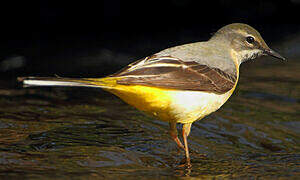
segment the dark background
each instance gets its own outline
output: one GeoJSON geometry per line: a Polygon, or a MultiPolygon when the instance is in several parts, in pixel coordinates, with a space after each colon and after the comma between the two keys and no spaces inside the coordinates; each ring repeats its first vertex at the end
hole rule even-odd
{"type": "Polygon", "coordinates": [[[89,77],[102,76],[114,72],[124,65],[137,59],[151,54],[168,47],[191,42],[206,40],[216,31],[224,25],[235,22],[246,23],[256,28],[262,35],[267,42],[277,42],[288,36],[299,32],[300,28],[299,18],[300,10],[300,0],[284,0],[280,1],[262,0],[240,1],[226,0],[213,0],[207,1],[193,0],[129,1],[113,0],[91,1],[66,1],[44,0],[42,1],[16,1],[2,2],[0,13],[1,30],[0,37],[0,71],[1,79],[14,79],[18,76],[52,76],[56,74],[61,76],[82,77],[89,77]]]}

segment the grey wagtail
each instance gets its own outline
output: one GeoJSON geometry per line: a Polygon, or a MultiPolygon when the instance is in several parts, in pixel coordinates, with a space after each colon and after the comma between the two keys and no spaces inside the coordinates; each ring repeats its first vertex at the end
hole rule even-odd
{"type": "Polygon", "coordinates": [[[186,163],[187,166],[191,166],[187,139],[193,122],[199,120],[220,108],[228,99],[232,94],[237,84],[239,76],[239,68],[240,64],[248,60],[256,58],[263,55],[269,55],[280,59],[285,60],[281,55],[269,48],[261,36],[258,31],[248,25],[239,23],[233,23],[225,26],[218,30],[208,41],[192,43],[169,48],[130,64],[118,72],[109,76],[102,78],[71,78],[49,77],[21,77],[17,79],[27,86],[65,86],[96,87],[101,88],[117,96],[130,105],[163,121],[169,122],[170,128],[170,134],[179,147],[185,149],[186,163]],[[184,145],[178,138],[176,124],[183,123],[182,133],[184,145]]]}

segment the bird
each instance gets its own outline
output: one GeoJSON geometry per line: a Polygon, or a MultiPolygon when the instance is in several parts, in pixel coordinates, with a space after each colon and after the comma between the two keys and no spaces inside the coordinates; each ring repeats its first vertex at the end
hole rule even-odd
{"type": "Polygon", "coordinates": [[[243,62],[263,56],[271,56],[282,60],[286,60],[283,56],[268,47],[259,32],[249,25],[241,23],[232,23],[220,28],[211,38],[206,41],[190,43],[168,48],[129,64],[119,71],[108,76],[100,78],[75,78],[53,77],[18,77],[18,80],[22,82],[24,86],[61,86],[92,87],[101,88],[115,95],[130,105],[143,112],[168,123],[170,128],[169,132],[172,138],[178,146],[184,150],[185,154],[185,161],[184,166],[191,167],[191,159],[189,153],[188,143],[187,139],[191,130],[192,123],[203,118],[219,109],[229,98],[233,93],[237,85],[239,77],[239,67],[243,62]],[[182,124],[182,143],[178,136],[177,125],[178,123],[182,124]]]}

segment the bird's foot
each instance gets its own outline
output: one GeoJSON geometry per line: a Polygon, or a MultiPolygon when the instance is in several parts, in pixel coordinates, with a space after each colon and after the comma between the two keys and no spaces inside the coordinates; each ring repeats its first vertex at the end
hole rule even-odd
{"type": "Polygon", "coordinates": [[[185,158],[182,160],[181,161],[177,167],[180,168],[190,169],[192,166],[190,160],[190,158],[186,159],[188,158],[185,158]]]}

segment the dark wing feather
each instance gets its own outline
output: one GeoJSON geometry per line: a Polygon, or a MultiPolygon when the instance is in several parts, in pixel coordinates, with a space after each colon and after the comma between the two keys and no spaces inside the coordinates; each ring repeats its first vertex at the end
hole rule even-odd
{"type": "Polygon", "coordinates": [[[215,93],[220,94],[224,93],[228,91],[234,87],[236,79],[236,75],[231,75],[221,70],[216,68],[212,68],[206,65],[202,65],[196,62],[185,62],[175,58],[168,56],[162,57],[158,57],[154,55],[141,60],[131,64],[117,73],[113,74],[112,77],[123,77],[116,81],[118,84],[127,85],[141,85],[173,89],[182,90],[202,91],[215,93]]]}

